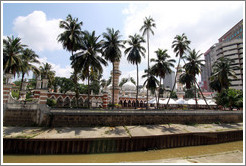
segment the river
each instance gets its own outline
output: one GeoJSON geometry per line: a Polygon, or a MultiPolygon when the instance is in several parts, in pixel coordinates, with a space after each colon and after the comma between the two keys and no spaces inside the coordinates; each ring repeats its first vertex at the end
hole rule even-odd
{"type": "Polygon", "coordinates": [[[185,147],[168,149],[156,150],[145,151],[137,152],[115,153],[92,154],[66,155],[3,155],[3,162],[6,163],[115,163],[132,162],[141,161],[156,160],[174,158],[180,157],[184,157],[200,155],[211,154],[236,150],[243,151],[243,141],[235,141],[237,142],[232,142],[212,145],[196,146],[185,147]]]}

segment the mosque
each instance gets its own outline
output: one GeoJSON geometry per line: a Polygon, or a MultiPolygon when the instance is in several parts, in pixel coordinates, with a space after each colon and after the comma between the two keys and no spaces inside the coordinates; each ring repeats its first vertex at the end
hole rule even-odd
{"type": "MultiPolygon", "coordinates": [[[[98,95],[91,93],[90,96],[91,107],[98,108],[107,108],[112,101],[112,90],[113,90],[112,86],[113,80],[115,86],[114,91],[114,102],[116,105],[116,107],[125,108],[134,108],[136,107],[141,108],[145,108],[147,103],[147,91],[146,87],[139,88],[138,99],[136,103],[136,86],[130,81],[126,82],[122,87],[119,87],[119,78],[121,74],[119,67],[120,62],[115,62],[114,64],[115,70],[115,75],[114,79],[112,79],[111,86],[102,88],[104,89],[98,95]]],[[[48,91],[48,79],[37,78],[36,89],[32,90],[34,99],[41,104],[46,104],[47,99],[51,99],[56,100],[56,107],[65,107],[69,108],[75,106],[76,100],[74,92],[64,94],[59,92],[48,91]]],[[[86,94],[80,94],[78,100],[78,107],[86,107],[87,103],[88,95],[86,94]]],[[[183,85],[177,80],[176,84],[177,88],[176,92],[179,99],[182,99],[184,95],[183,89],[183,85]]],[[[24,82],[22,86],[21,97],[23,99],[25,99],[25,95],[27,90],[26,87],[28,83],[24,82]]],[[[155,96],[149,93],[148,101],[155,100],[155,96]]],[[[8,84],[8,89],[6,89],[6,93],[12,89],[11,84],[8,84]]],[[[179,78],[180,74],[179,72],[176,78],[179,78]]],[[[149,102],[149,106],[153,106],[153,104],[149,102]]],[[[6,96],[5,102],[9,101],[6,96]]],[[[112,70],[111,73],[112,76],[112,70]]]]}

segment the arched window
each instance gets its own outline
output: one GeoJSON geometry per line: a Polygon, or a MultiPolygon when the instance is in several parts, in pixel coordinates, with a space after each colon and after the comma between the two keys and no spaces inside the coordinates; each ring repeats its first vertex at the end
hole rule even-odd
{"type": "Polygon", "coordinates": [[[70,98],[68,97],[66,97],[64,101],[64,107],[70,107],[70,98]]]}
{"type": "Polygon", "coordinates": [[[128,103],[128,107],[129,107],[133,106],[131,105],[131,101],[129,99],[128,103]]]}
{"type": "Polygon", "coordinates": [[[124,107],[127,107],[127,103],[125,99],[124,103],[124,107]]]}
{"type": "Polygon", "coordinates": [[[145,106],[143,105],[143,101],[141,99],[140,103],[140,107],[141,107],[145,106]]]}
{"type": "Polygon", "coordinates": [[[63,107],[63,100],[61,96],[57,99],[57,107],[63,107]]]}
{"type": "Polygon", "coordinates": [[[79,98],[78,102],[78,106],[81,107],[83,106],[83,99],[81,98],[79,98]]]}
{"type": "Polygon", "coordinates": [[[76,107],[76,98],[74,96],[71,102],[71,105],[72,107],[76,107]]]}

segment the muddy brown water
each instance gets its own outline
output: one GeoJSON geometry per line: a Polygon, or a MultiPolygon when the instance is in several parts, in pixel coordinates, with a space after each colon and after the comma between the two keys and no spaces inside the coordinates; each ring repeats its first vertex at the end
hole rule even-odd
{"type": "Polygon", "coordinates": [[[243,141],[238,141],[234,142],[224,143],[219,144],[199,146],[195,146],[176,148],[158,150],[154,150],[137,152],[115,153],[92,154],[70,155],[3,155],[3,163],[118,163],[131,162],[142,161],[155,160],[182,157],[182,158],[190,156],[202,155],[211,154],[236,150],[243,151],[243,141]]]}

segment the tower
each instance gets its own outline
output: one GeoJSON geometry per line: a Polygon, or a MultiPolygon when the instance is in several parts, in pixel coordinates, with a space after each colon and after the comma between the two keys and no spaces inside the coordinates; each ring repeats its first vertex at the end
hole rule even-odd
{"type": "MultiPolygon", "coordinates": [[[[112,79],[112,81],[114,81],[114,87],[115,85],[114,90],[114,102],[116,105],[119,101],[119,93],[120,89],[119,84],[119,76],[121,75],[121,71],[119,69],[119,64],[120,62],[118,61],[116,62],[114,62],[114,80],[113,78],[113,71],[111,71],[112,79]]],[[[111,91],[113,91],[113,82],[112,83],[111,91]]]]}

